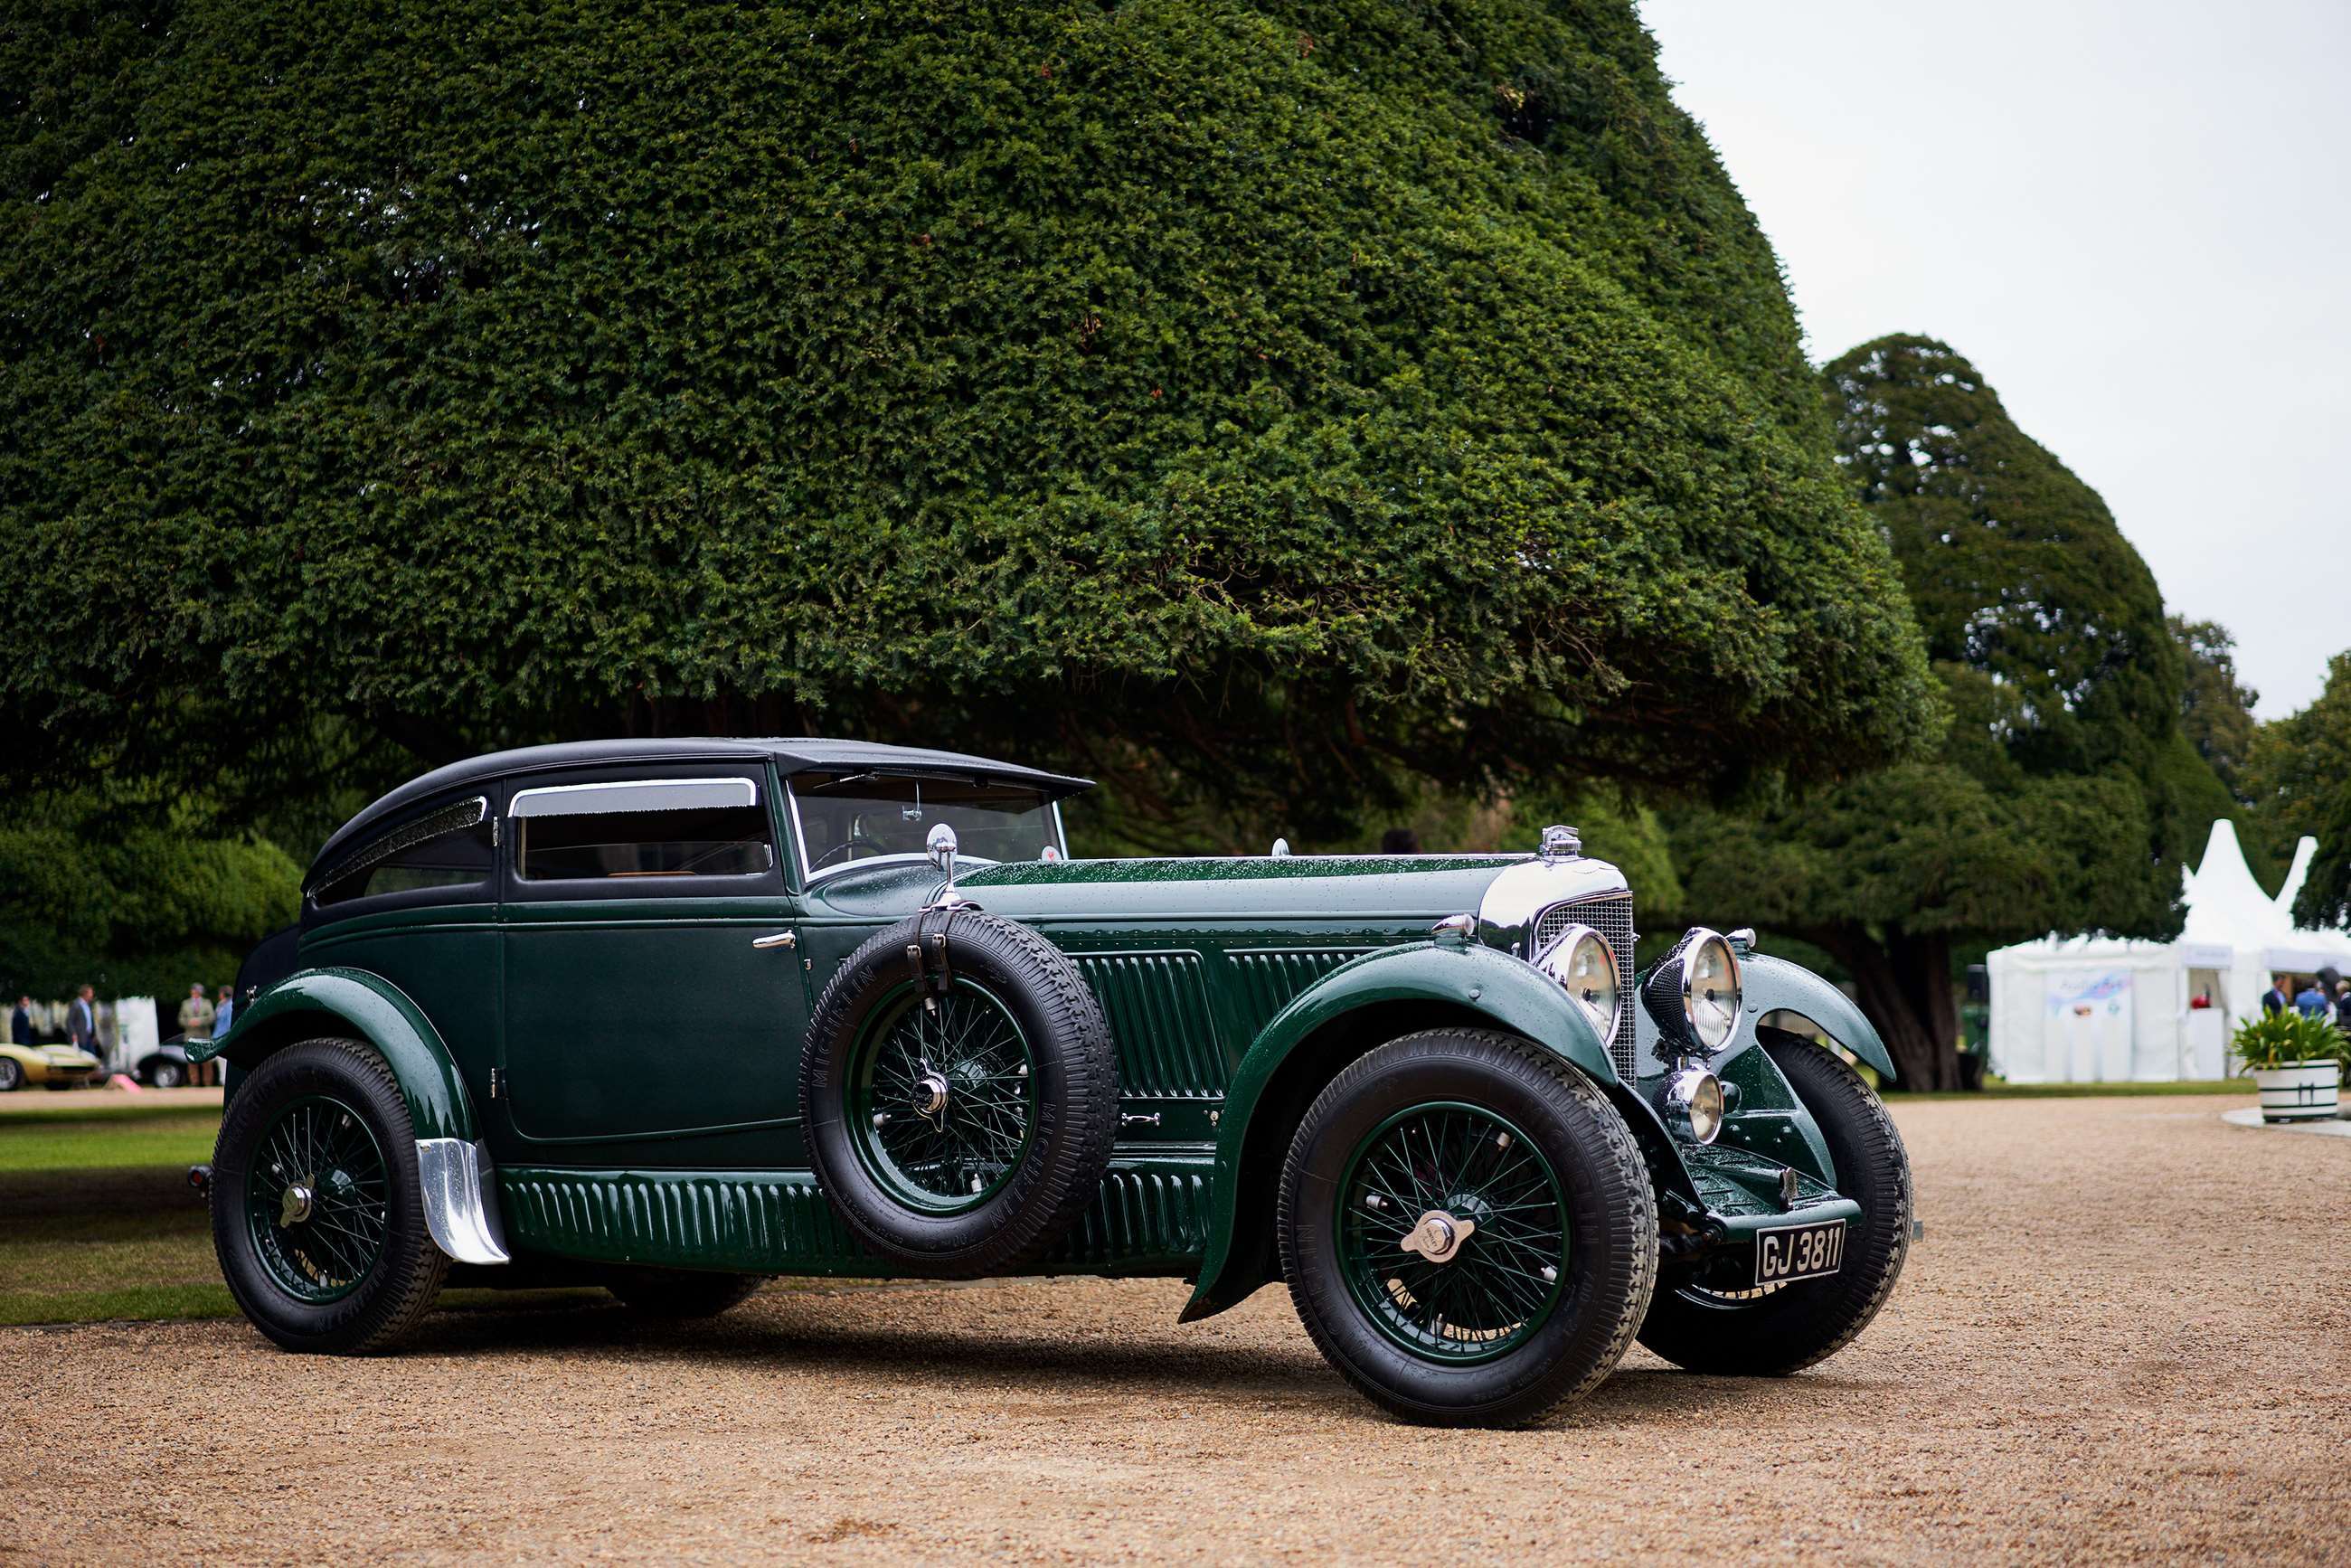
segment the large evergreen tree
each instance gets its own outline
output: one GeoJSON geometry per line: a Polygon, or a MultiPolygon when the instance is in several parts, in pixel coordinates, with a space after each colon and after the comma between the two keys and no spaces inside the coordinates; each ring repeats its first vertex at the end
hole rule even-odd
{"type": "Polygon", "coordinates": [[[2351,651],[2333,657],[2323,693],[2308,708],[2260,727],[2252,747],[2244,779],[2263,837],[2274,853],[2289,854],[2302,835],[2316,836],[2320,846],[2295,906],[2296,919],[2312,927],[2351,927],[2351,651]]]}
{"type": "Polygon", "coordinates": [[[2235,664],[2235,639],[2226,629],[2212,622],[2190,622],[2175,615],[2168,621],[2183,653],[2185,671],[2181,705],[2182,727],[2199,756],[2241,803],[2252,803],[2242,776],[2258,726],[2252,712],[2259,700],[2258,693],[2240,681],[2235,664]]]}
{"type": "MultiPolygon", "coordinates": [[[[1458,788],[1598,776],[1702,788],[1769,768],[1828,778],[1913,751],[1930,733],[1935,696],[1886,547],[1840,482],[1773,256],[1695,127],[1673,104],[1625,0],[1116,5],[517,5],[500,0],[356,9],[319,0],[157,0],[122,8],[18,6],[0,37],[0,574],[44,625],[0,651],[5,780],[56,779],[98,743],[112,766],[276,800],[314,783],[321,729],[393,739],[401,751],[351,747],[350,768],[393,768],[553,734],[812,729],[970,744],[1102,770],[1131,816],[1182,821],[1187,800],[1255,803],[1309,833],[1339,831],[1412,774],[1458,788]]],[[[2070,699],[2041,710],[2052,744],[2071,745],[2070,699]]],[[[2098,680],[2136,680],[2126,651],[2098,649],[2098,680]]]]}
{"type": "Polygon", "coordinates": [[[1856,492],[1890,538],[1954,716],[1939,754],[1812,795],[1781,794],[1752,812],[1691,814],[1676,834],[1691,909],[1751,920],[1816,944],[1845,967],[1895,1055],[1906,1086],[1930,1090],[1957,1082],[1953,953],[1966,945],[2093,928],[2154,937],[2177,932],[2181,864],[2231,801],[2179,727],[2184,667],[2152,576],[2096,494],[2016,426],[1974,367],[1942,342],[1895,336],[1855,348],[1825,370],[1842,460],[1856,492]]]}
{"type": "Polygon", "coordinates": [[[295,917],[299,868],[279,847],[250,835],[208,835],[193,830],[186,810],[137,810],[138,803],[94,789],[16,799],[0,821],[0,992],[61,999],[85,981],[104,996],[147,995],[169,1000],[194,983],[216,986],[231,980],[253,943],[295,917]]]}

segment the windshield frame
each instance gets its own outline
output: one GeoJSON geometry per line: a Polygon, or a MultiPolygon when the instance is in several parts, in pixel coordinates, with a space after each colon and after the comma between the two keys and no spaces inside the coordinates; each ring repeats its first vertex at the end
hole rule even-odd
{"type": "MultiPolygon", "coordinates": [[[[801,818],[799,798],[794,779],[788,776],[780,781],[790,821],[793,862],[804,888],[843,872],[899,864],[927,863],[929,856],[922,852],[895,852],[844,861],[815,869],[809,864],[809,839],[801,818]]],[[[1051,824],[1052,846],[1064,862],[1070,858],[1061,796],[1050,795],[1041,788],[1038,789],[1051,824]]],[[[965,780],[976,778],[965,772],[874,768],[866,770],[887,779],[920,781],[927,779],[965,780]]],[[[991,866],[1001,862],[991,858],[957,852],[957,867],[991,866]]],[[[1030,780],[1014,778],[987,780],[1016,788],[1031,788],[1030,780]]]]}

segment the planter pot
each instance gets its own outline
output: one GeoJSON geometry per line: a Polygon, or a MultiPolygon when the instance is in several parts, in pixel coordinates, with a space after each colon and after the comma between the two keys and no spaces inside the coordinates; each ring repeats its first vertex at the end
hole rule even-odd
{"type": "Polygon", "coordinates": [[[2335,1118],[2339,1109],[2340,1063],[2328,1060],[2289,1063],[2251,1072],[2260,1093],[2260,1107],[2264,1122],[2279,1123],[2335,1118]]]}

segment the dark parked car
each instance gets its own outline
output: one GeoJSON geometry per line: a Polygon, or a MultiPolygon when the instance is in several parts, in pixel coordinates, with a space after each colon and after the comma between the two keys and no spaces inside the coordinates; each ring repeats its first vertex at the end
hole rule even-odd
{"type": "Polygon", "coordinates": [[[185,1042],[178,1039],[162,1042],[134,1064],[133,1074],[139,1082],[157,1088],[176,1088],[190,1083],[192,1065],[185,1042]]]}
{"type": "Polygon", "coordinates": [[[1784,1009],[1886,1074],[1882,1043],[1841,992],[1735,934],[1694,928],[1636,979],[1632,890],[1560,828],[1530,854],[1071,860],[1058,805],[1085,781],[967,756],[824,740],[598,742],[506,752],[440,769],[390,793],[332,836],[306,878],[300,925],[247,960],[232,1031],[189,1052],[234,1064],[211,1184],[216,1248],[233,1294],[260,1330],[289,1349],[353,1352],[390,1345],[426,1311],[454,1262],[479,1280],[593,1279],[647,1312],[719,1312],[770,1275],[1176,1275],[1194,1282],[1187,1321],[1285,1281],[1309,1335],[1354,1387],[1405,1417],[1489,1425],[1529,1421],[1604,1380],[1633,1340],[1706,1372],[1784,1374],[1834,1353],[1866,1324],[1896,1282],[1910,1231],[1910,1177],[1901,1144],[1873,1092],[1843,1056],[1759,1020],[1784,1009]]]}

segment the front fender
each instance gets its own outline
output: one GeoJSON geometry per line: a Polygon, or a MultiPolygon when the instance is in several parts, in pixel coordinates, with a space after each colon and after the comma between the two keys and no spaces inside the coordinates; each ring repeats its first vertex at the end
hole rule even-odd
{"type": "Polygon", "coordinates": [[[1751,1021],[1780,1009],[1793,1011],[1807,1017],[1844,1048],[1890,1081],[1898,1076],[1882,1040],[1857,1007],[1831,983],[1795,963],[1751,952],[1741,959],[1745,1009],[1751,1021]]]}
{"type": "Polygon", "coordinates": [[[447,1048],[430,1019],[399,988],[379,976],[353,968],[324,967],[298,971],[274,985],[250,1006],[236,1009],[229,1033],[217,1040],[190,1042],[186,1051],[192,1062],[221,1057],[247,1071],[280,1047],[329,1031],[354,1033],[373,1047],[390,1066],[407,1103],[417,1140],[458,1139],[471,1145],[480,1137],[469,1094],[447,1048]]]}
{"type": "Polygon", "coordinates": [[[1347,1060],[1435,1019],[1506,1030],[1547,1047],[1604,1086],[1616,1085],[1618,1077],[1596,1027],[1556,984],[1517,958],[1483,946],[1426,942],[1366,954],[1337,968],[1292,1000],[1260,1030],[1235,1071],[1220,1112],[1207,1238],[1201,1272],[1182,1320],[1189,1322],[1231,1306],[1264,1281],[1259,1260],[1236,1245],[1249,1222],[1270,1215],[1282,1150],[1287,1147],[1297,1093],[1280,1092],[1288,1070],[1305,1058],[1317,1081],[1325,1081],[1347,1060]],[[1335,1057],[1308,1047],[1334,1038],[1343,1036],[1335,1057]],[[1268,1125],[1260,1109],[1285,1124],[1268,1125]]]}

